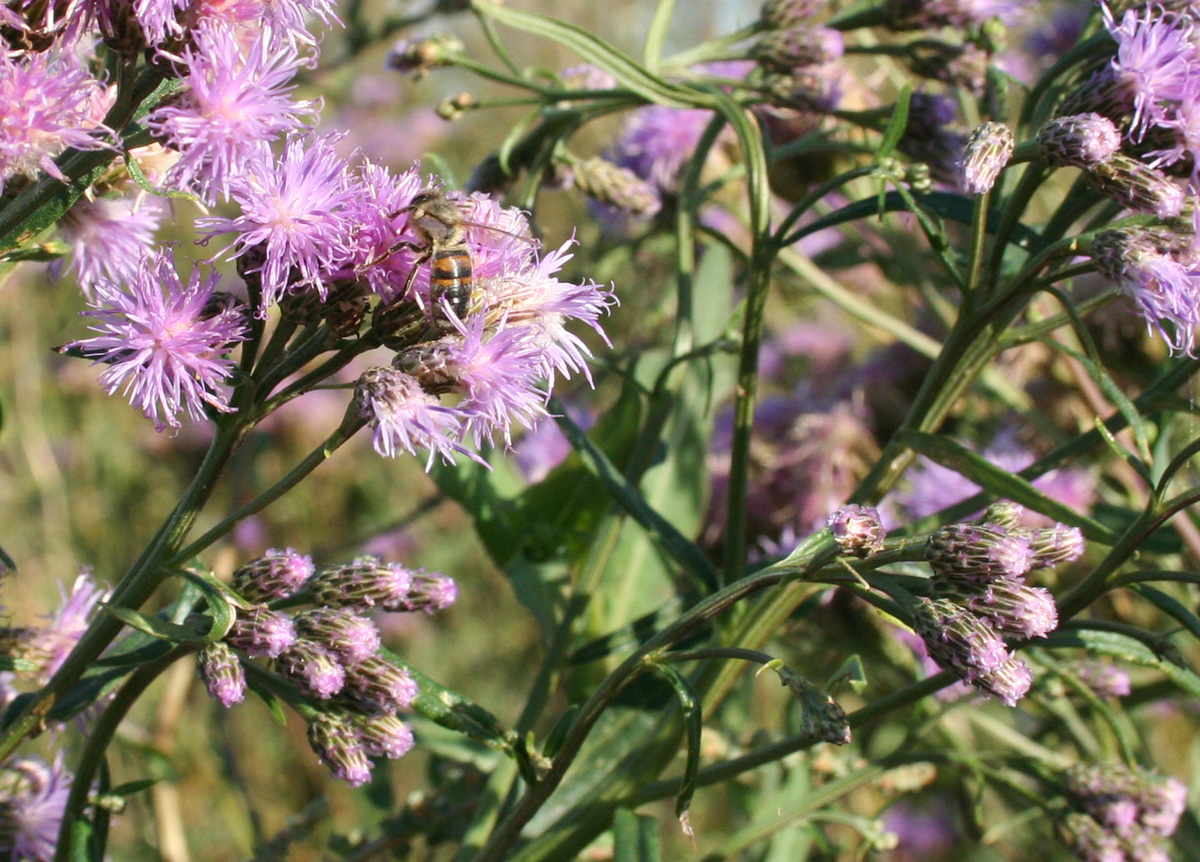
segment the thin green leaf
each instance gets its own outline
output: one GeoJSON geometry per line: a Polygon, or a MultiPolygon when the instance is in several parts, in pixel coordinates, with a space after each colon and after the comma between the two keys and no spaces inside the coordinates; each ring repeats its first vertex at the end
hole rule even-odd
{"type": "MultiPolygon", "coordinates": [[[[1133,433],[1138,451],[1144,462],[1150,462],[1150,449],[1144,421],[1138,409],[1120,387],[1100,364],[1094,359],[1058,342],[1047,342],[1051,346],[1071,356],[1084,367],[1090,378],[1099,385],[1106,397],[1115,405],[1133,433]]],[[[1063,303],[1066,308],[1071,309],[1070,302],[1064,298],[1063,303]]]]}
{"type": "Polygon", "coordinates": [[[192,628],[145,616],[131,609],[114,607],[108,604],[100,603],[103,609],[132,628],[152,637],[175,643],[193,646],[205,646],[208,642],[206,637],[198,634],[192,628]]]}
{"type": "Polygon", "coordinates": [[[643,53],[643,61],[648,71],[656,72],[659,66],[672,15],[675,7],[675,0],[659,0],[649,27],[643,53]]]}
{"type": "Polygon", "coordinates": [[[1042,494],[1031,483],[992,464],[981,456],[944,437],[917,431],[899,431],[896,439],[917,452],[969,479],[998,497],[1009,499],[1053,519],[1079,528],[1087,538],[1112,546],[1117,542],[1117,534],[1105,526],[1042,494]]]}
{"type": "Polygon", "coordinates": [[[1131,466],[1148,485],[1153,486],[1154,482],[1147,465],[1139,458],[1124,447],[1108,429],[1104,421],[1097,416],[1094,421],[1094,426],[1103,441],[1114,455],[1131,466]]]}
{"type": "Polygon", "coordinates": [[[132,157],[127,150],[124,156],[124,165],[130,176],[141,189],[157,197],[195,201],[201,200],[198,195],[180,190],[155,187],[145,175],[136,159],[132,157]]]}
{"type": "Polygon", "coordinates": [[[221,582],[210,572],[204,571],[184,570],[180,573],[198,589],[205,599],[208,610],[214,621],[206,637],[207,643],[214,643],[224,638],[232,627],[236,618],[235,605],[244,610],[254,607],[240,598],[221,582]]]}
{"type": "Polygon", "coordinates": [[[912,85],[906,83],[898,95],[895,104],[892,115],[885,130],[875,158],[877,163],[893,155],[907,127],[911,97],[913,90],[912,85]]]}
{"type": "Polygon", "coordinates": [[[542,754],[548,758],[552,758],[556,755],[574,722],[580,710],[580,704],[571,704],[565,709],[547,735],[542,748],[542,754]]]}
{"type": "MultiPolygon", "coordinates": [[[[1188,465],[1193,457],[1200,452],[1200,438],[1197,438],[1187,445],[1171,459],[1164,469],[1155,486],[1155,496],[1161,499],[1166,492],[1167,486],[1173,477],[1182,469],[1188,465]]],[[[1164,440],[1169,436],[1164,433],[1160,436],[1164,440]]]]}
{"type": "Polygon", "coordinates": [[[868,682],[864,666],[861,657],[857,654],[853,654],[846,659],[825,685],[826,690],[830,690],[843,681],[849,686],[854,693],[860,694],[866,689],[868,682]]]}
{"type": "Polygon", "coordinates": [[[1145,598],[1158,609],[1177,621],[1194,637],[1200,640],[1200,619],[1183,604],[1163,591],[1145,584],[1140,584],[1133,587],[1134,591],[1145,598]]]}
{"type": "Polygon", "coordinates": [[[613,862],[659,862],[661,855],[657,818],[646,815],[639,815],[627,808],[619,808],[614,812],[612,829],[613,835],[613,862]]]}
{"type": "Polygon", "coordinates": [[[577,53],[582,58],[611,75],[621,85],[650,102],[674,108],[712,107],[712,99],[707,95],[672,84],[652,74],[646,69],[594,34],[580,27],[540,15],[523,11],[486,0],[474,0],[472,5],[475,11],[509,27],[555,42],[577,53]]]}
{"type": "Polygon", "coordinates": [[[108,793],[108,795],[125,798],[144,791],[152,787],[161,781],[161,778],[149,778],[124,783],[113,788],[108,793]]]}
{"type": "Polygon", "coordinates": [[[702,710],[699,695],[687,680],[670,665],[655,665],[655,669],[662,674],[675,691],[681,708],[686,734],[686,760],[680,790],[676,800],[675,813],[684,832],[694,845],[695,841],[688,812],[696,787],[696,782],[699,770],[702,727],[702,710]]]}

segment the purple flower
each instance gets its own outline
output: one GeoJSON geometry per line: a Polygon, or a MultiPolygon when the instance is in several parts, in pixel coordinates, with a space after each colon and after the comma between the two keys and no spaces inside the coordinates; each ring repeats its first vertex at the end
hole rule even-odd
{"type": "Polygon", "coordinates": [[[216,642],[206,646],[198,652],[197,657],[199,671],[210,696],[217,700],[226,708],[244,700],[246,689],[245,673],[232,647],[223,642],[216,642]]]}
{"type": "Polygon", "coordinates": [[[345,686],[346,670],[337,660],[337,655],[325,645],[303,639],[299,639],[280,654],[276,660],[276,667],[280,674],[292,682],[301,693],[320,699],[329,699],[338,693],[345,686]]]}
{"type": "Polygon", "coordinates": [[[1117,697],[1128,696],[1131,692],[1131,681],[1128,673],[1122,669],[1108,662],[1100,660],[1091,660],[1080,663],[1074,670],[1082,682],[1098,695],[1102,697],[1117,697]]]}
{"type": "Polygon", "coordinates": [[[867,557],[879,552],[883,547],[883,529],[879,511],[875,507],[850,504],[841,507],[828,517],[828,525],[836,542],[843,553],[858,557],[867,557]]]}
{"type": "Polygon", "coordinates": [[[968,137],[959,169],[960,187],[969,194],[982,194],[990,191],[1012,155],[1015,144],[1015,139],[1010,129],[1002,123],[989,122],[978,126],[968,137]]]}
{"type": "Polygon", "coordinates": [[[350,716],[343,716],[321,711],[309,722],[307,731],[309,743],[319,758],[330,770],[334,777],[345,781],[352,787],[357,787],[371,781],[371,765],[364,746],[350,716]]]}
{"type": "Polygon", "coordinates": [[[425,392],[417,378],[392,368],[376,367],[365,371],[355,386],[355,397],[360,406],[360,411],[374,430],[373,444],[376,452],[386,457],[396,457],[401,451],[415,454],[419,448],[429,450],[427,468],[431,466],[435,455],[440,455],[445,462],[452,463],[456,453],[479,459],[455,439],[461,434],[462,421],[455,411],[441,406],[438,398],[425,392]]]}
{"type": "Polygon", "coordinates": [[[949,599],[970,611],[993,627],[997,631],[1025,638],[1044,637],[1055,629],[1058,623],[1057,607],[1052,595],[1043,588],[1029,586],[1014,578],[1000,578],[984,583],[974,582],[959,578],[935,576],[931,587],[937,596],[949,599]]]}
{"type": "Polygon", "coordinates": [[[0,858],[32,862],[52,862],[70,788],[72,776],[63,769],[61,752],[52,765],[36,758],[14,758],[0,767],[0,858]]]}
{"type": "Polygon", "coordinates": [[[247,612],[240,612],[226,638],[229,644],[253,657],[277,658],[288,648],[296,643],[298,636],[295,625],[289,616],[261,606],[247,612]]]}
{"type": "Polygon", "coordinates": [[[1089,816],[1078,812],[1071,812],[1065,816],[1059,825],[1059,834],[1064,843],[1084,862],[1126,862],[1127,858],[1121,846],[1120,840],[1089,816]]]}
{"type": "Polygon", "coordinates": [[[261,280],[262,301],[255,314],[264,318],[269,308],[289,290],[313,288],[323,299],[327,293],[326,282],[350,260],[354,231],[351,209],[357,191],[349,180],[344,158],[336,151],[336,137],[291,138],[279,160],[267,152],[243,165],[242,174],[230,186],[231,197],[241,207],[241,215],[234,218],[204,218],[196,223],[211,230],[210,236],[234,231],[237,256],[254,249],[263,261],[246,270],[261,280]]]}
{"type": "Polygon", "coordinates": [[[1156,124],[1164,118],[1162,103],[1168,101],[1182,101],[1195,97],[1195,67],[1200,58],[1200,53],[1190,39],[1194,28],[1190,17],[1162,11],[1161,7],[1148,3],[1145,7],[1128,9],[1118,23],[1107,5],[1100,6],[1107,27],[1117,43],[1117,52],[1106,72],[1116,93],[1132,107],[1131,133],[1137,140],[1148,126],[1156,124]]]}
{"type": "Polygon", "coordinates": [[[100,124],[107,98],[105,88],[87,72],[73,54],[50,51],[14,56],[12,52],[0,52],[0,193],[8,179],[19,174],[34,180],[41,171],[66,183],[66,178],[53,162],[67,148],[90,150],[112,147],[98,135],[113,133],[100,124]]]}
{"type": "Polygon", "coordinates": [[[970,682],[980,691],[997,698],[1007,706],[1013,707],[1027,694],[1032,684],[1032,672],[1023,661],[1014,657],[992,670],[981,673],[970,682]]]}
{"type": "Polygon", "coordinates": [[[996,671],[1011,658],[1001,638],[990,626],[962,607],[946,599],[929,600],[921,599],[913,609],[915,630],[924,640],[930,655],[940,667],[951,671],[961,678],[973,684],[980,675],[996,671]]]}
{"type": "Polygon", "coordinates": [[[396,759],[410,751],[414,744],[414,739],[411,727],[393,715],[376,715],[374,716],[355,716],[355,725],[362,743],[368,755],[396,759]]]}
{"type": "Polygon", "coordinates": [[[1053,166],[1068,166],[1088,168],[1111,159],[1119,150],[1121,145],[1121,135],[1111,120],[1096,113],[1085,113],[1052,119],[1038,130],[1036,139],[1041,157],[1053,166]]]}
{"type": "Polygon", "coordinates": [[[311,557],[288,548],[284,550],[269,549],[264,556],[247,563],[235,570],[231,580],[231,588],[248,601],[259,602],[290,596],[304,585],[314,572],[315,568],[311,557]]]}
{"type": "Polygon", "coordinates": [[[378,656],[370,656],[347,670],[346,684],[341,695],[354,701],[360,708],[383,714],[393,714],[400,709],[407,709],[419,694],[418,686],[408,671],[398,667],[378,656]]]}
{"type": "Polygon", "coordinates": [[[99,604],[109,598],[110,590],[97,584],[93,579],[89,571],[85,569],[74,581],[69,596],[60,581],[59,590],[62,603],[58,611],[48,616],[47,624],[34,630],[31,634],[29,647],[30,657],[40,665],[38,680],[40,684],[45,684],[58,669],[84,633],[91,617],[99,604]]]}
{"type": "Polygon", "coordinates": [[[1154,215],[1160,219],[1173,218],[1181,213],[1186,197],[1184,190],[1159,170],[1123,153],[1116,153],[1109,160],[1090,166],[1084,173],[1089,184],[1127,209],[1154,215]]]}
{"type": "Polygon", "coordinates": [[[704,109],[678,109],[655,105],[635,109],[627,115],[621,135],[609,150],[608,158],[620,166],[630,169],[638,176],[652,183],[665,192],[672,193],[676,190],[683,166],[691,156],[712,116],[712,112],[704,109]]]}
{"type": "Polygon", "coordinates": [[[371,620],[345,610],[324,607],[303,612],[295,616],[294,621],[297,633],[306,639],[324,644],[338,655],[344,667],[351,668],[377,653],[380,647],[380,633],[371,620]]]}
{"type": "MultiPolygon", "coordinates": [[[[572,447],[556,422],[548,417],[538,421],[518,440],[513,449],[513,453],[517,467],[530,484],[540,482],[571,453],[572,447]]],[[[568,409],[568,414],[574,413],[568,409]]]]}
{"type": "Polygon", "coordinates": [[[106,279],[97,282],[95,310],[83,313],[97,322],[88,328],[102,334],[67,345],[108,366],[99,378],[110,395],[123,387],[132,404],[154,420],[157,429],[181,427],[176,414],[184,410],[196,421],[204,419],[206,405],[224,413],[230,411],[226,396],[216,388],[232,374],[234,363],[225,356],[233,344],[244,339],[247,329],[240,310],[227,306],[213,313],[209,301],[221,276],[213,270],[205,279],[196,267],[185,287],[168,250],[143,258],[128,293],[106,279]]]}
{"type": "Polygon", "coordinates": [[[396,217],[405,212],[424,184],[415,167],[394,177],[387,168],[367,161],[350,179],[356,191],[351,207],[352,219],[355,225],[355,240],[350,261],[353,272],[366,279],[372,291],[381,297],[386,305],[401,299],[400,293],[411,270],[411,255],[388,252],[398,240],[416,240],[411,236],[401,237],[395,224],[396,217]]]}
{"type": "Polygon", "coordinates": [[[267,147],[274,140],[303,126],[299,115],[316,113],[317,103],[310,101],[291,101],[289,97],[295,85],[289,83],[302,63],[295,46],[285,45],[269,49],[265,38],[259,38],[245,49],[230,30],[201,25],[194,34],[194,45],[184,50],[183,59],[187,72],[182,80],[186,88],[179,98],[156,110],[147,120],[147,126],[169,145],[183,154],[171,172],[171,180],[183,189],[195,184],[204,198],[213,203],[218,196],[228,196],[232,183],[248,163],[272,158],[267,147]]]}
{"type": "Polygon", "coordinates": [[[987,582],[1000,578],[1019,578],[1030,570],[1033,555],[1028,537],[1019,533],[1012,534],[998,525],[951,524],[936,530],[928,539],[925,550],[925,557],[936,575],[987,582]]]}
{"type": "Polygon", "coordinates": [[[1195,348],[1196,329],[1200,322],[1200,270],[1190,262],[1183,262],[1152,233],[1110,230],[1101,233],[1094,239],[1092,254],[1100,270],[1136,303],[1139,312],[1149,326],[1155,328],[1173,351],[1192,355],[1195,348]]]}
{"type": "Polygon", "coordinates": [[[101,280],[116,282],[132,281],[136,278],[139,261],[150,251],[154,237],[164,215],[164,207],[159,198],[151,197],[128,198],[103,197],[92,200],[79,199],[57,224],[58,231],[72,249],[71,267],[75,272],[80,288],[88,299],[92,298],[95,285],[101,280]]]}

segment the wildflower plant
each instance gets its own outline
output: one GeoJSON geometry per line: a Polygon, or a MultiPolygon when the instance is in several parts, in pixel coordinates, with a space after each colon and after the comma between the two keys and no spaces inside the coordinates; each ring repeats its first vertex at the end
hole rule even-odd
{"type": "MultiPolygon", "coordinates": [[[[1200,697],[1195,383],[1200,305],[1200,11],[1185,4],[1076,3],[1048,25],[1038,2],[768,0],[740,30],[707,34],[658,0],[636,57],[561,17],[491,0],[436,4],[402,22],[322,0],[32,2],[0,4],[0,313],[14,346],[0,396],[20,417],[0,440],[6,461],[26,459],[39,519],[15,511],[0,534],[6,610],[0,683],[0,860],[158,858],[150,834],[212,848],[212,858],[273,857],[306,843],[325,813],[288,795],[356,793],[383,812],[329,825],[320,852],[338,858],[440,851],[466,862],[687,858],[801,858],[913,849],[892,814],[972,798],[939,827],[961,846],[993,835],[1012,859],[1036,853],[1110,862],[1167,858],[1177,830],[1193,832],[1187,757],[1163,758],[1164,745],[1198,744],[1194,715],[1172,701],[1200,697]],[[421,80],[478,82],[436,106],[491,154],[389,161],[355,120],[332,120],[366,64],[417,99],[421,80]],[[221,728],[254,726],[253,751],[224,735],[194,820],[179,827],[154,783],[181,781],[168,731],[134,732],[146,714],[165,724],[201,688],[221,728]],[[90,566],[38,616],[26,573],[77,555],[90,566]],[[112,471],[119,436],[93,408],[104,392],[146,427],[124,451],[138,466],[112,471]],[[70,403],[71,430],[41,427],[34,384],[47,405],[70,403]],[[236,831],[214,819],[228,793],[254,807],[236,831]],[[64,491],[63,470],[95,460],[96,483],[64,491]],[[783,690],[757,685],[749,667],[778,674],[783,690]],[[396,524],[424,531],[395,552],[396,524]],[[546,52],[526,65],[509,38],[546,52]],[[97,538],[80,509],[109,518],[97,538]],[[1154,719],[1175,708],[1170,736],[1154,719]]],[[[191,745],[205,721],[173,727],[191,745]]]]}

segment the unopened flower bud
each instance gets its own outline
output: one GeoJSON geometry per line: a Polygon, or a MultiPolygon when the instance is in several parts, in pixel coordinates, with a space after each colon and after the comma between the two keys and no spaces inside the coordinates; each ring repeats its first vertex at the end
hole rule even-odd
{"type": "Polygon", "coordinates": [[[349,718],[322,712],[309,722],[307,733],[310,745],[319,758],[330,770],[334,777],[345,781],[353,788],[367,783],[371,777],[371,766],[366,749],[359,737],[358,732],[349,718]]]}
{"type": "Polygon", "coordinates": [[[997,525],[952,524],[935,530],[926,543],[925,556],[935,574],[980,580],[984,581],[1002,577],[1019,578],[1029,571],[1033,555],[1027,538],[1020,534],[1011,534],[997,525]]]}
{"type": "Polygon", "coordinates": [[[410,726],[393,715],[373,715],[371,716],[355,716],[354,724],[366,753],[371,756],[397,759],[411,750],[414,744],[414,738],[410,726]]]}
{"type": "Polygon", "coordinates": [[[349,698],[365,711],[393,715],[398,709],[407,709],[419,694],[418,686],[407,670],[398,667],[378,656],[370,656],[347,670],[345,687],[341,693],[344,698],[349,698]]]}
{"type": "Polygon", "coordinates": [[[968,137],[959,171],[960,185],[968,194],[982,194],[990,191],[1012,155],[1015,144],[1014,136],[1007,126],[1001,123],[989,122],[977,127],[968,137]]]}
{"type": "Polygon", "coordinates": [[[987,52],[972,44],[958,45],[929,40],[920,42],[910,47],[909,65],[914,74],[935,80],[953,87],[966,89],[973,94],[980,95],[984,92],[990,59],[987,52]]]}
{"type": "Polygon", "coordinates": [[[949,599],[984,620],[997,631],[1026,638],[1044,637],[1055,629],[1058,623],[1057,607],[1052,595],[1043,588],[1029,586],[1014,578],[996,578],[983,582],[949,576],[934,576],[932,587],[937,597],[949,599]]]}
{"type": "Polygon", "coordinates": [[[842,745],[851,742],[851,730],[843,710],[830,696],[786,667],[777,668],[782,684],[796,696],[802,706],[801,733],[811,738],[818,738],[833,744],[842,745]]]}
{"type": "Polygon", "coordinates": [[[284,650],[276,660],[276,668],[281,675],[290,681],[303,693],[319,699],[327,700],[340,692],[345,684],[346,670],[338,661],[335,652],[322,644],[300,639],[296,643],[284,650]]]}
{"type": "Polygon", "coordinates": [[[1128,672],[1106,661],[1088,660],[1080,663],[1074,670],[1079,679],[1098,696],[1107,698],[1128,696],[1131,692],[1131,682],[1128,672]]]}
{"type": "Polygon", "coordinates": [[[1091,166],[1085,173],[1089,184],[1124,207],[1136,211],[1151,214],[1161,219],[1172,218],[1181,213],[1185,199],[1184,191],[1160,171],[1124,153],[1116,153],[1109,160],[1091,166]]]}
{"type": "Polygon", "coordinates": [[[981,524],[990,524],[1001,528],[1007,532],[1019,531],[1026,511],[1024,507],[1014,502],[1006,500],[999,500],[989,505],[974,523],[981,524]]]}
{"type": "Polygon", "coordinates": [[[449,65],[456,54],[461,54],[464,50],[464,44],[454,36],[440,36],[413,41],[401,40],[395,44],[387,59],[387,66],[402,73],[411,74],[418,80],[437,68],[449,65]]]}
{"type": "Polygon", "coordinates": [[[655,187],[639,177],[630,170],[599,157],[595,157],[573,163],[573,179],[575,187],[598,202],[615,208],[636,218],[650,219],[661,209],[661,199],[655,187]]]}
{"type": "Polygon", "coordinates": [[[761,16],[761,22],[765,29],[786,29],[801,25],[809,21],[821,10],[824,0],[767,0],[762,7],[761,16]]]}
{"type": "Polygon", "coordinates": [[[844,44],[841,32],[830,28],[798,26],[790,29],[768,31],[755,47],[754,56],[764,66],[785,73],[798,68],[821,65],[836,61],[843,56],[844,44]]]}
{"type": "Polygon", "coordinates": [[[314,569],[311,557],[300,554],[289,548],[282,551],[271,549],[264,556],[242,566],[234,572],[231,585],[235,592],[251,602],[262,602],[291,595],[298,590],[313,573],[314,569]]]}
{"type": "Polygon", "coordinates": [[[378,608],[391,611],[432,610],[447,607],[457,598],[457,588],[453,580],[441,574],[407,569],[397,564],[382,564],[377,557],[361,557],[349,564],[325,569],[315,574],[308,584],[316,603],[332,607],[347,607],[378,608]]]}
{"type": "Polygon", "coordinates": [[[246,689],[245,673],[233,649],[223,642],[216,642],[205,646],[197,655],[199,671],[210,696],[217,700],[226,708],[243,701],[246,689]]]}
{"type": "Polygon", "coordinates": [[[291,617],[268,609],[264,605],[247,612],[240,612],[226,638],[226,642],[253,657],[264,657],[277,658],[286,649],[297,642],[297,633],[291,617]]]}
{"type": "Polygon", "coordinates": [[[1030,545],[1033,552],[1032,568],[1049,568],[1079,559],[1085,551],[1085,542],[1081,531],[1077,528],[1057,524],[1052,528],[1033,530],[1030,535],[1030,545]]]}
{"type": "Polygon", "coordinates": [[[1027,694],[1032,684],[1032,671],[1022,660],[1013,657],[995,669],[981,674],[971,681],[972,685],[981,692],[994,696],[1007,706],[1012,707],[1027,694]]]}
{"type": "Polygon", "coordinates": [[[302,637],[325,645],[337,654],[344,667],[351,667],[376,654],[380,647],[380,633],[371,620],[348,611],[327,607],[301,612],[295,616],[295,629],[302,637]]]}
{"type": "Polygon", "coordinates": [[[962,607],[946,599],[929,600],[921,598],[913,609],[915,631],[925,641],[930,657],[942,668],[950,670],[963,679],[972,682],[979,676],[996,670],[1011,658],[1003,641],[993,628],[962,607]]]}
{"type": "Polygon", "coordinates": [[[882,550],[884,532],[879,511],[876,507],[853,504],[848,504],[838,509],[829,517],[828,524],[834,539],[842,553],[861,558],[868,557],[882,550]]]}
{"type": "Polygon", "coordinates": [[[1053,166],[1069,166],[1087,169],[1111,159],[1120,149],[1122,141],[1121,134],[1111,120],[1097,113],[1084,113],[1052,119],[1037,132],[1036,140],[1041,158],[1053,166]]]}
{"type": "Polygon", "coordinates": [[[1088,862],[1124,862],[1127,858],[1116,835],[1110,833],[1090,816],[1079,812],[1070,812],[1058,823],[1058,832],[1060,839],[1079,859],[1088,862]]]}
{"type": "Polygon", "coordinates": [[[842,95],[842,88],[838,73],[840,67],[836,64],[793,69],[785,74],[768,75],[763,82],[764,88],[775,104],[793,109],[818,113],[826,113],[837,108],[842,95]]]}

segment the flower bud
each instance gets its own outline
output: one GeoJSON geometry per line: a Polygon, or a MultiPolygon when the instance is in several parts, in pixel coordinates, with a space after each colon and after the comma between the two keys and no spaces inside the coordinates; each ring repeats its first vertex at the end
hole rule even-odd
{"type": "Polygon", "coordinates": [[[410,726],[393,715],[354,716],[354,724],[366,753],[371,756],[397,759],[411,750],[414,744],[414,738],[410,726]]]}
{"type": "Polygon", "coordinates": [[[1079,559],[1085,550],[1084,537],[1079,529],[1061,524],[1057,524],[1052,528],[1034,530],[1030,535],[1030,545],[1033,552],[1032,568],[1050,568],[1065,562],[1069,562],[1079,559]]]}
{"type": "Polygon", "coordinates": [[[378,557],[365,556],[357,558],[350,563],[326,568],[316,573],[309,581],[309,588],[316,604],[332,607],[368,608],[379,607],[391,610],[401,609],[409,594],[413,581],[413,573],[399,566],[394,565],[384,566],[378,557]]]}
{"type": "Polygon", "coordinates": [[[1014,136],[1007,126],[1001,123],[989,122],[977,127],[968,137],[959,172],[960,185],[968,194],[982,194],[990,191],[1012,155],[1015,144],[1014,136]]]}
{"type": "Polygon", "coordinates": [[[322,607],[297,614],[295,618],[295,630],[304,638],[324,645],[337,654],[344,667],[351,667],[376,654],[380,647],[380,634],[374,623],[369,619],[356,615],[349,611],[326,607],[322,607]]]}
{"type": "Polygon", "coordinates": [[[286,649],[297,642],[297,633],[291,618],[285,614],[269,610],[264,605],[247,612],[240,612],[225,640],[230,645],[245,652],[252,657],[265,657],[276,658],[286,649]]]}
{"type": "Polygon", "coordinates": [[[1092,818],[1085,814],[1077,812],[1071,812],[1064,817],[1058,826],[1059,837],[1078,859],[1088,862],[1125,862],[1126,856],[1117,837],[1106,830],[1092,818]]]}
{"type": "Polygon", "coordinates": [[[938,529],[928,539],[925,550],[925,556],[935,574],[988,581],[1000,577],[1019,578],[1029,570],[1033,555],[1027,538],[1019,534],[1011,534],[998,525],[951,524],[938,529]]]}
{"type": "Polygon", "coordinates": [[[830,28],[798,26],[782,30],[768,31],[755,47],[754,54],[759,63],[771,69],[785,73],[798,68],[821,65],[839,60],[844,53],[844,44],[841,32],[830,28]]]}
{"type": "Polygon", "coordinates": [[[449,65],[454,54],[461,54],[465,49],[463,43],[455,37],[449,35],[416,40],[401,39],[393,47],[387,58],[387,67],[405,74],[412,74],[417,81],[435,69],[449,65]]]}
{"type": "Polygon", "coordinates": [[[276,668],[281,675],[290,681],[304,694],[320,699],[329,699],[341,691],[345,684],[346,670],[337,660],[336,654],[326,646],[300,638],[296,643],[284,650],[276,660],[276,668]]]}
{"type": "Polygon", "coordinates": [[[271,599],[291,596],[313,573],[314,567],[310,556],[299,554],[291,548],[282,551],[271,549],[262,557],[245,564],[233,573],[231,585],[235,592],[251,602],[264,602],[271,599]]]}
{"type": "Polygon", "coordinates": [[[1174,832],[1186,807],[1187,786],[1173,777],[1164,778],[1154,773],[1115,764],[1089,765],[1080,764],[1064,773],[1064,788],[1096,821],[1123,838],[1140,830],[1156,836],[1169,836],[1174,832]]]}
{"type": "Polygon", "coordinates": [[[851,730],[843,710],[829,695],[785,667],[777,668],[782,684],[790,690],[798,699],[802,708],[801,734],[837,745],[843,745],[851,742],[851,730]]]}
{"type": "Polygon", "coordinates": [[[988,524],[1001,528],[1007,532],[1019,531],[1025,512],[1024,507],[1014,502],[1006,500],[999,500],[989,505],[975,523],[982,525],[988,524]]]}
{"type": "Polygon", "coordinates": [[[879,552],[883,546],[883,530],[879,510],[872,506],[849,504],[838,509],[829,517],[828,525],[839,548],[843,554],[864,558],[879,552]]]}
{"type": "Polygon", "coordinates": [[[210,696],[217,700],[226,708],[244,700],[246,688],[245,674],[236,654],[231,647],[223,642],[216,642],[205,646],[197,655],[198,669],[210,696]]]}
{"type": "Polygon", "coordinates": [[[1091,166],[1085,173],[1089,184],[1124,207],[1136,211],[1151,214],[1161,219],[1172,218],[1181,213],[1185,199],[1184,191],[1163,173],[1124,153],[1116,153],[1108,160],[1091,166]]]}
{"type": "Polygon", "coordinates": [[[1087,169],[1111,159],[1120,149],[1122,141],[1121,135],[1111,120],[1096,113],[1084,113],[1054,119],[1046,123],[1038,132],[1036,138],[1040,157],[1052,166],[1069,166],[1087,169]]]}
{"type": "Polygon", "coordinates": [[[1016,658],[1011,658],[995,669],[981,674],[971,682],[981,692],[994,696],[1007,706],[1012,707],[1028,693],[1032,683],[1032,672],[1024,662],[1016,658]]]}
{"type": "Polygon", "coordinates": [[[341,693],[343,697],[353,700],[358,707],[366,711],[384,714],[393,714],[400,709],[408,709],[419,693],[418,686],[407,670],[398,667],[378,656],[372,656],[363,660],[346,671],[346,683],[341,693]]]}
{"type": "Polygon", "coordinates": [[[956,88],[962,88],[976,95],[982,95],[986,86],[990,57],[987,52],[972,44],[958,45],[929,40],[916,43],[909,48],[909,64],[914,74],[932,79],[956,88]]]}
{"type": "Polygon", "coordinates": [[[370,781],[372,768],[366,750],[354,726],[349,719],[330,713],[322,712],[309,722],[307,732],[310,745],[319,758],[330,770],[334,777],[345,781],[352,787],[358,787],[370,781]]]}
{"type": "Polygon", "coordinates": [[[657,189],[628,169],[599,157],[573,162],[573,183],[578,190],[600,203],[613,207],[637,219],[650,219],[660,211],[662,202],[657,189]]]}
{"type": "Polygon", "coordinates": [[[984,582],[968,580],[951,576],[935,576],[932,584],[934,592],[940,598],[946,598],[967,609],[985,621],[997,631],[1025,638],[1044,637],[1058,626],[1057,608],[1052,595],[1046,589],[1029,586],[1014,578],[998,578],[984,582]]]}
{"type": "Polygon", "coordinates": [[[912,610],[916,632],[924,640],[930,656],[941,668],[950,670],[964,680],[974,682],[980,675],[994,671],[1009,660],[1010,656],[1004,642],[993,628],[962,607],[947,599],[921,599],[912,610]]]}
{"type": "Polygon", "coordinates": [[[1080,663],[1074,670],[1079,679],[1099,697],[1117,697],[1128,696],[1131,692],[1131,681],[1128,673],[1122,669],[1106,661],[1094,660],[1088,660],[1080,663]]]}
{"type": "Polygon", "coordinates": [[[766,0],[761,10],[761,23],[765,29],[786,29],[801,25],[811,20],[821,9],[823,5],[823,0],[766,0]]]}

